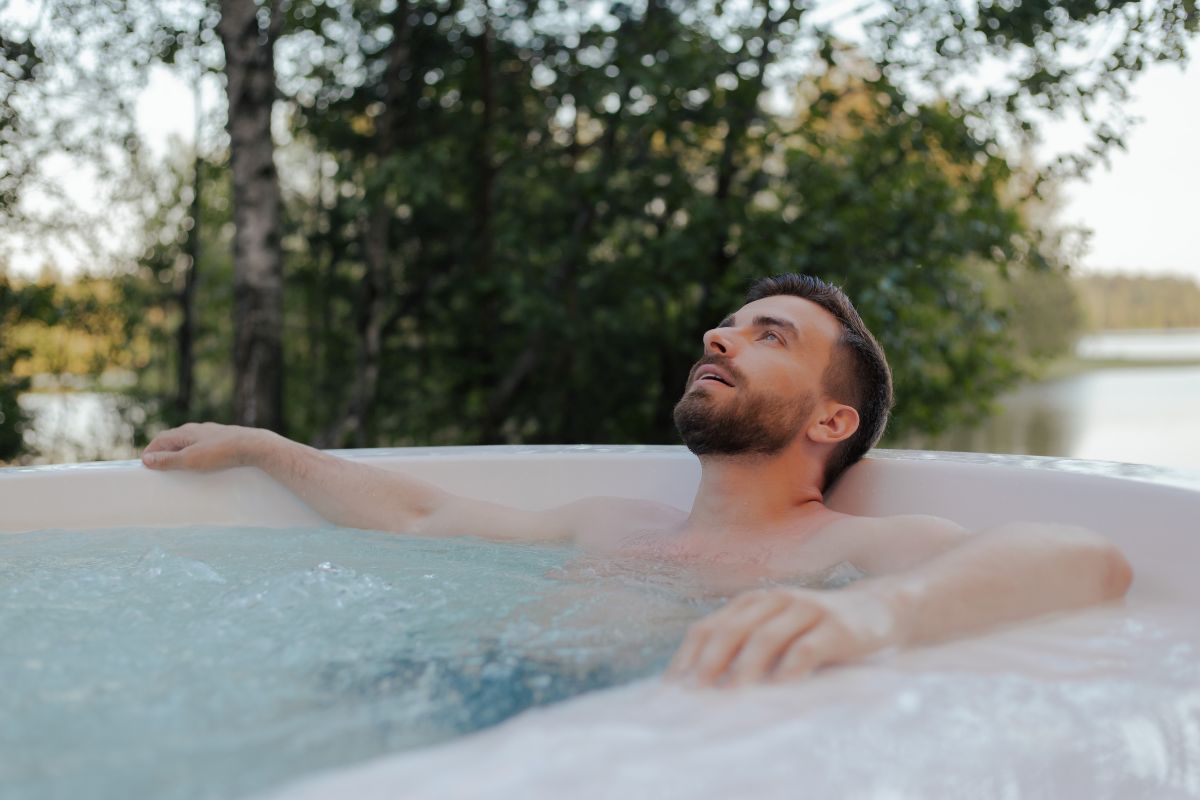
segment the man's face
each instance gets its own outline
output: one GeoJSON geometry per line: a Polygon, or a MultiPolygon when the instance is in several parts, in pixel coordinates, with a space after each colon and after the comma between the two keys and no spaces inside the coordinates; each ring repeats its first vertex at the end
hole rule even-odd
{"type": "Polygon", "coordinates": [[[789,445],[806,427],[819,399],[823,396],[822,379],[842,327],[834,316],[813,302],[789,295],[778,295],[751,302],[704,335],[704,356],[692,367],[684,393],[674,411],[674,420],[685,443],[696,455],[775,455],[789,445]]]}

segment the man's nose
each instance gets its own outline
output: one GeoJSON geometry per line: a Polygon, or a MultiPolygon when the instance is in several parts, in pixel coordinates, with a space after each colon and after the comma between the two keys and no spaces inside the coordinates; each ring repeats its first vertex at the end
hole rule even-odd
{"type": "Polygon", "coordinates": [[[720,328],[715,328],[706,332],[703,338],[704,350],[706,354],[710,354],[715,353],[724,355],[728,355],[734,348],[734,342],[733,337],[729,336],[728,331],[720,328]]]}

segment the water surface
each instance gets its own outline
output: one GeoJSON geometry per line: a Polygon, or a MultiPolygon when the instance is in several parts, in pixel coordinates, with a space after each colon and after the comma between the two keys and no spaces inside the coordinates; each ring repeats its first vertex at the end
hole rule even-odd
{"type": "Polygon", "coordinates": [[[1082,338],[1078,350],[1081,357],[1097,359],[1095,367],[1061,378],[1026,385],[996,401],[997,413],[976,426],[966,427],[938,436],[915,437],[905,445],[933,449],[1024,454],[1113,461],[1200,470],[1200,364],[1180,363],[1184,359],[1200,359],[1200,331],[1164,331],[1108,332],[1082,338]],[[1129,360],[1129,364],[1106,367],[1101,359],[1129,360]]]}
{"type": "Polygon", "coordinates": [[[690,621],[714,607],[713,600],[696,601],[682,577],[661,570],[643,575],[618,568],[597,570],[568,549],[489,543],[469,539],[433,540],[336,528],[289,530],[189,528],[7,534],[0,543],[0,671],[4,678],[0,709],[0,796],[18,798],[231,798],[257,791],[311,771],[441,741],[494,724],[527,708],[652,674],[662,669],[690,621]]]}

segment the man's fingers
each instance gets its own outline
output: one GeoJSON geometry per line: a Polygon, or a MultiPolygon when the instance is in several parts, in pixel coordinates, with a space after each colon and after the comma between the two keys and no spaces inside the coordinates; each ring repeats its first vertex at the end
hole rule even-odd
{"type": "Polygon", "coordinates": [[[822,667],[852,660],[879,649],[896,637],[885,628],[892,624],[879,597],[852,589],[823,593],[800,589],[774,589],[750,593],[693,626],[676,656],[669,677],[688,678],[701,685],[715,683],[723,674],[732,687],[764,680],[782,681],[798,679],[822,667]]]}
{"type": "Polygon", "coordinates": [[[802,641],[807,633],[818,624],[822,616],[821,609],[813,606],[802,606],[798,608],[790,608],[772,618],[752,633],[728,669],[728,676],[731,684],[737,686],[759,681],[765,678],[791,645],[798,640],[802,641]]]}
{"type": "Polygon", "coordinates": [[[673,677],[690,677],[701,685],[711,684],[737,655],[748,636],[787,606],[788,598],[781,595],[758,596],[753,603],[739,603],[694,626],[683,646],[671,673],[673,677]]]}
{"type": "Polygon", "coordinates": [[[172,429],[159,434],[145,448],[144,452],[151,453],[165,450],[174,451],[182,449],[194,441],[194,438],[182,432],[178,429],[172,429]]]}
{"type": "Polygon", "coordinates": [[[665,677],[670,680],[676,680],[682,678],[700,651],[707,639],[708,631],[700,626],[708,623],[697,623],[690,626],[684,640],[671,660],[665,673],[665,677]]]}
{"type": "Polygon", "coordinates": [[[195,437],[180,429],[173,429],[164,432],[155,437],[147,446],[142,453],[142,462],[148,467],[159,469],[175,468],[184,466],[185,457],[182,452],[195,443],[195,437]]]}
{"type": "Polygon", "coordinates": [[[183,458],[182,453],[166,450],[151,451],[148,449],[142,453],[142,461],[145,466],[156,469],[169,469],[182,466],[183,458]]]}
{"type": "Polygon", "coordinates": [[[790,681],[805,677],[818,668],[832,662],[831,654],[837,652],[841,630],[835,625],[828,624],[816,626],[805,635],[794,640],[783,653],[770,676],[771,681],[790,681]]]}
{"type": "Polygon", "coordinates": [[[691,625],[683,641],[669,665],[665,675],[669,679],[682,679],[692,670],[711,637],[716,635],[731,615],[745,610],[747,606],[744,595],[731,601],[720,610],[691,625]]]}

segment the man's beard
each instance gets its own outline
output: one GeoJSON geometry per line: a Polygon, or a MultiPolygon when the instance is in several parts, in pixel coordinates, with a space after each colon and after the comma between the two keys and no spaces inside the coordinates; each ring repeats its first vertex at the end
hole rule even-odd
{"type": "Polygon", "coordinates": [[[815,404],[815,397],[810,394],[791,398],[767,396],[750,391],[743,376],[735,373],[737,397],[731,402],[720,403],[703,383],[693,386],[690,378],[696,368],[706,363],[720,364],[729,371],[730,366],[709,357],[700,361],[689,375],[689,384],[674,410],[674,421],[685,445],[697,456],[776,455],[789,445],[802,430],[815,404]]]}

